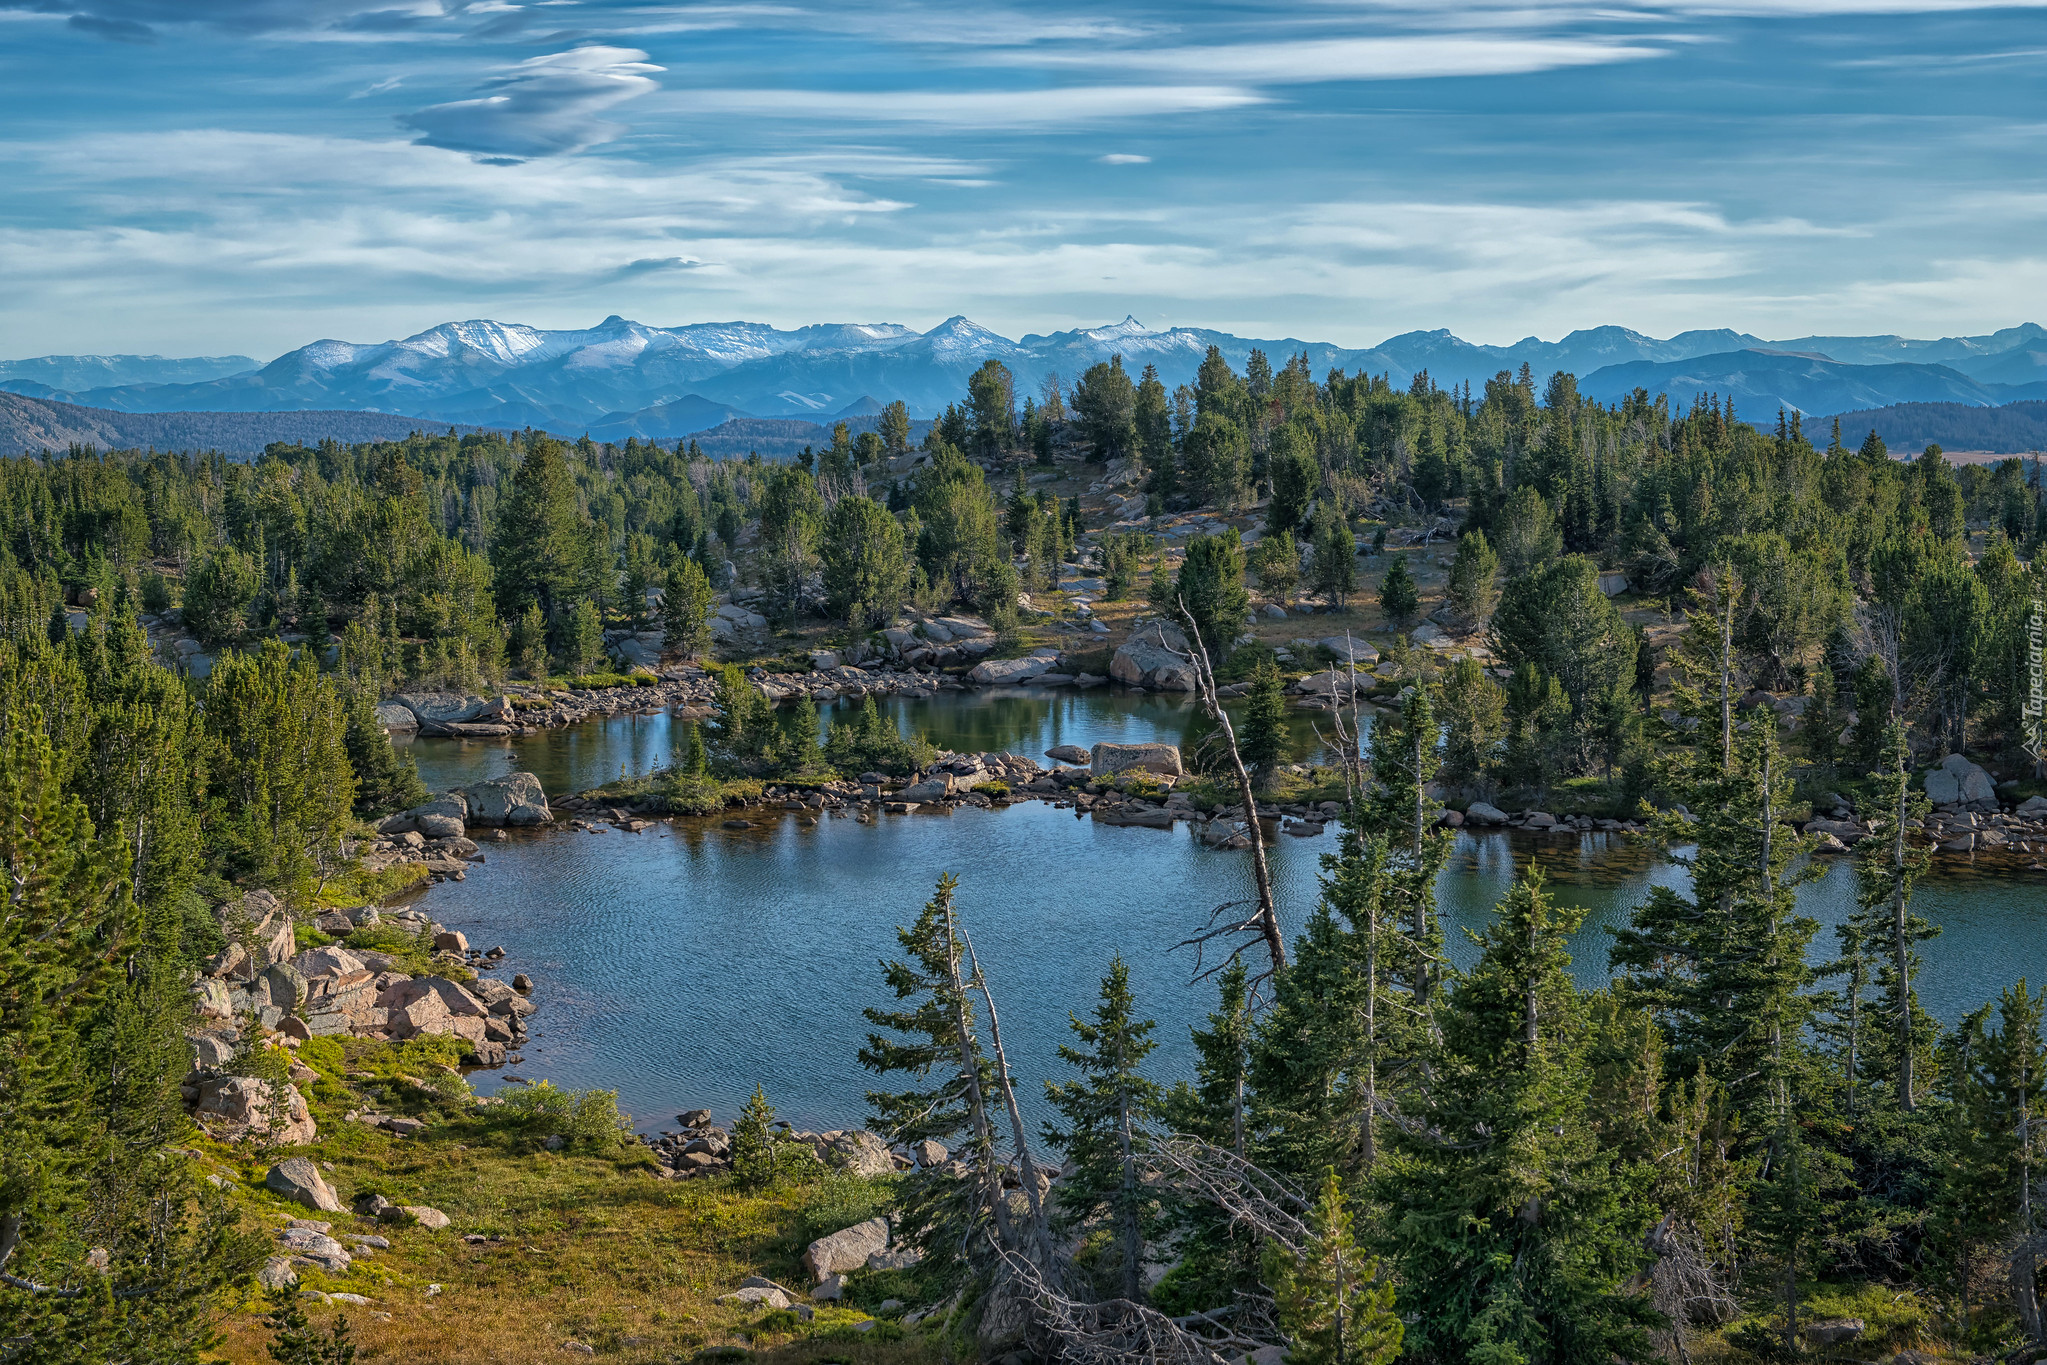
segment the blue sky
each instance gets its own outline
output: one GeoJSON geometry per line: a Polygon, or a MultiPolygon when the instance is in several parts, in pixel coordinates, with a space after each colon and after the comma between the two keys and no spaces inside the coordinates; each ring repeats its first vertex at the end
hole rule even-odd
{"type": "Polygon", "coordinates": [[[663,326],[704,320],[937,322],[956,312],[1011,335],[1121,319],[1364,344],[1426,326],[1493,343],[1612,322],[1656,334],[1720,325],[1764,335],[1981,332],[2047,315],[2047,9],[1936,0],[1679,0],[1249,5],[658,3],[628,0],[0,0],[0,357],[65,352],[249,353],[263,359],[321,336],[373,342],[462,316],[583,327],[613,312],[663,326]]]}

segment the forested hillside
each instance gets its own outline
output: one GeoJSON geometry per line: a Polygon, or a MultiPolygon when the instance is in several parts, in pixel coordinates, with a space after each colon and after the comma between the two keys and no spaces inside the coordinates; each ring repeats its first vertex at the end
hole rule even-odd
{"type": "Polygon", "coordinates": [[[1994,408],[1955,403],[1903,403],[1877,409],[1843,413],[1840,420],[1848,430],[1876,429],[1886,441],[1904,450],[1937,443],[1952,451],[1971,451],[2010,455],[2047,452],[2047,400],[2011,402],[1994,408]]]}
{"type": "Polygon", "coordinates": [[[316,442],[323,439],[357,442],[400,440],[419,430],[468,432],[478,430],[383,413],[356,411],[323,411],[247,413],[210,411],[131,413],[84,407],[0,391],[0,455],[31,454],[83,445],[107,448],[151,447],[169,450],[216,450],[235,455],[254,455],[273,442],[316,442]]]}
{"type": "MultiPolygon", "coordinates": [[[[713,593],[738,588],[777,622],[860,642],[901,608],[978,611],[1008,641],[1076,564],[1198,634],[1209,671],[1248,682],[1242,791],[1280,778],[1278,655],[1240,636],[1252,591],[1299,612],[1371,597],[1403,670],[1364,742],[1335,745],[1343,834],[1309,922],[1288,938],[1268,906],[1213,942],[1232,951],[1191,1077],[1148,1074],[1151,1026],[1114,961],[1095,1001],[1072,1000],[1074,1039],[1043,1135],[1024,1133],[988,987],[944,880],[877,982],[868,1040],[832,1040],[877,1075],[873,1122],[894,1140],[952,1149],[900,1181],[898,1225],[919,1254],[886,1271],[935,1311],[922,1339],[942,1354],[1220,1362],[1284,1341],[1298,1361],[1514,1362],[1792,1358],[1834,1349],[2039,1357],[2042,1241],[2033,1207],[2047,1069],[2040,996],[2023,981],[1983,983],[1984,1007],[1945,1027],[1924,1010],[1912,889],[1927,866],[1924,763],[1973,752],[2010,777],[1980,805],[2016,801],[2030,780],[2028,627],[2039,607],[2043,493],[2020,462],[1953,469],[1932,449],[1898,461],[1875,435],[1737,423],[1724,400],[1588,402],[1565,373],[1538,389],[1527,369],[1456,389],[1210,355],[1186,386],[1109,361],[1027,395],[992,361],[915,447],[902,404],[783,463],[516,432],[273,445],[251,464],[212,454],[78,451],[0,462],[0,847],[13,889],[0,936],[0,1338],[43,1360],[187,1361],[260,1256],[180,1156],[193,966],[224,948],[219,907],[262,887],[299,913],[383,889],[346,883],[359,822],[424,796],[371,709],[394,689],[591,675],[626,631],[659,630],[669,659],[707,658],[713,593]],[[1690,879],[1652,891],[1612,941],[1608,985],[1576,985],[1564,944],[1578,921],[1524,868],[1467,971],[1448,965],[1434,886],[1452,845],[1438,812],[1504,790],[1563,794],[1576,786],[1640,814],[1690,879]],[[1801,831],[1840,799],[1866,817],[1858,911],[1826,937],[1794,900],[1819,836],[1801,831]],[[1408,544],[1455,541],[1447,594],[1430,625],[1482,643],[1492,666],[1428,654],[1408,544]],[[202,683],[153,658],[140,619],[182,621],[218,658],[202,683]],[[1096,516],[1029,483],[1060,469],[1124,492],[1096,516]],[[1654,648],[1613,597],[1669,607],[1671,641],[1654,648]],[[1177,509],[1214,528],[1171,549],[1153,532],[1177,509]]],[[[816,781],[906,745],[864,718],[820,748],[808,702],[781,715],[738,667],[724,671],[719,718],[675,755],[678,778],[816,781]]],[[[799,1179],[755,1110],[744,1180],[799,1179]]],[[[240,1065],[283,1086],[287,1067],[253,1027],[240,1065]]]]}

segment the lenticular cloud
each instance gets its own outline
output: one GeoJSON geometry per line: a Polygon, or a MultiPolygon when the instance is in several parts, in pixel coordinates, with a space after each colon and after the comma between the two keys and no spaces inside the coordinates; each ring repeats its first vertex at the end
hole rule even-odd
{"type": "Polygon", "coordinates": [[[657,88],[647,73],[665,69],[646,62],[644,51],[606,46],[591,46],[529,59],[488,84],[480,97],[431,106],[402,117],[399,122],[419,133],[417,143],[489,156],[521,159],[569,154],[616,137],[624,128],[599,116],[604,110],[657,88]]]}

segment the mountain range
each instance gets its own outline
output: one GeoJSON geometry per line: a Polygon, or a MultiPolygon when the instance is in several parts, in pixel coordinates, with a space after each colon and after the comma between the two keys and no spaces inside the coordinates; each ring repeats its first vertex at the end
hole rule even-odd
{"type": "MultiPolygon", "coordinates": [[[[256,413],[178,411],[158,413],[127,413],[71,405],[0,391],[0,455],[62,451],[75,444],[107,449],[216,450],[229,455],[256,455],[268,444],[280,441],[311,445],[325,438],[348,444],[403,439],[415,430],[445,431],[453,425],[376,412],[318,410],[256,413]]],[[[463,434],[478,428],[455,426],[463,434]]]]}
{"type": "Polygon", "coordinates": [[[1091,365],[1119,353],[1133,374],[1153,364],[1168,388],[1190,381],[1211,344],[1240,371],[1257,348],[1276,366],[1301,353],[1318,376],[1330,369],[1384,374],[1403,387],[1424,369],[1439,386],[1474,385],[1526,363],[1540,385],[1556,370],[1578,374],[1580,392],[1611,402],[1640,386],[1686,404],[1700,392],[1732,397],[1741,417],[1768,424],[1781,406],[1816,418],[1910,402],[1987,407],[2047,397],[2047,328],[2031,323],[1983,335],[1920,340],[1894,336],[1814,336],[1769,340],[1725,329],[1690,331],[1662,340],[1614,325],[1576,331],[1553,343],[1532,337],[1505,347],[1470,343],[1444,330],[1408,332],[1363,350],[1294,338],[1257,339],[1201,328],[1148,329],[1131,317],[1116,325],[1008,339],[957,315],[924,333],[898,324],[820,324],[785,330],[747,321],[654,327],[614,315],[588,330],[549,330],[485,320],[441,324],[404,340],[367,344],[322,339],[261,365],[242,357],[53,356],[0,363],[0,388],[40,399],[124,413],[346,411],[392,413],[432,422],[505,428],[529,426],[605,440],[682,438],[750,417],[823,423],[869,415],[900,399],[915,417],[931,417],[964,395],[967,377],[987,359],[1001,360],[1017,377],[1020,397],[1055,372],[1069,383],[1091,365]]]}

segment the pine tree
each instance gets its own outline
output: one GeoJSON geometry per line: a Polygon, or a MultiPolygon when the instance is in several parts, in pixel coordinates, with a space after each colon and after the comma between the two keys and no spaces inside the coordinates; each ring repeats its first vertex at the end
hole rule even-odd
{"type": "Polygon", "coordinates": [[[1282,680],[1275,665],[1266,660],[1254,672],[1246,703],[1239,743],[1241,758],[1253,769],[1261,791],[1270,792],[1276,783],[1279,772],[1293,758],[1295,743],[1287,721],[1287,712],[1282,680]]]}
{"type": "Polygon", "coordinates": [[[702,568],[693,560],[681,557],[668,572],[662,599],[663,647],[670,654],[693,659],[703,656],[710,648],[709,611],[713,595],[710,583],[702,568]]]}
{"type": "Polygon", "coordinates": [[[1655,1215],[1646,1198],[1648,1171],[1625,1165],[1598,1143],[1591,1103],[1584,1002],[1570,979],[1565,942],[1583,912],[1553,907],[1533,871],[1499,905],[1495,922],[1477,937],[1482,956],[1438,1011],[1444,1042],[1429,1086],[1412,1094],[1375,1189],[1389,1211],[1379,1240],[1400,1269],[1410,1326],[1406,1349],[1421,1358],[1578,1363],[1648,1360],[1652,1355],[1645,1330],[1657,1317],[1644,1299],[1620,1287],[1644,1262],[1643,1234],[1655,1215]]]}
{"type": "Polygon", "coordinates": [[[1340,515],[1318,513],[1319,528],[1314,541],[1310,580],[1315,590],[1327,596],[1341,609],[1356,586],[1356,541],[1348,525],[1340,515]]]}
{"type": "Polygon", "coordinates": [[[1500,596],[1496,581],[1499,568],[1499,556],[1487,541],[1483,531],[1476,530],[1461,535],[1449,577],[1447,591],[1448,604],[1466,623],[1477,629],[1484,629],[1500,596]]]}
{"type": "Polygon", "coordinates": [[[1914,884],[1930,864],[1930,852],[1909,842],[1908,825],[1922,820],[1931,807],[1923,795],[1912,791],[1908,749],[1903,724],[1893,721],[1885,736],[1883,769],[1872,774],[1873,806],[1882,812],[1886,837],[1865,841],[1857,866],[1859,893],[1855,925],[1865,943],[1882,951],[1886,963],[1875,975],[1881,1002],[1878,1012],[1889,1028],[1871,1034],[1868,1055],[1888,1062],[1893,1102],[1904,1113],[1916,1110],[1920,1085],[1916,1077],[1920,1059],[1929,1051],[1938,1028],[1920,1006],[1913,978],[1919,961],[1913,945],[1936,936],[1940,930],[1909,910],[1914,884]]]}
{"type": "Polygon", "coordinates": [[[1395,556],[1381,582],[1380,603],[1388,621],[1398,625],[1412,620],[1418,614],[1420,602],[1418,588],[1403,556],[1395,556]]]}
{"type": "Polygon", "coordinates": [[[1389,914],[1406,926],[1399,973],[1411,996],[1411,1007],[1427,1022],[1444,975],[1442,928],[1436,902],[1436,884],[1453,837],[1434,825],[1435,802],[1429,791],[1441,762],[1440,730],[1429,688],[1417,684],[1406,692],[1398,711],[1380,715],[1369,738],[1373,791],[1356,816],[1367,829],[1385,834],[1390,851],[1385,897],[1389,914]]]}
{"type": "Polygon", "coordinates": [[[538,606],[559,650],[568,643],[561,635],[571,609],[596,591],[607,559],[594,527],[582,506],[562,443],[548,437],[530,434],[525,453],[500,512],[490,547],[499,612],[506,618],[522,616],[529,605],[538,606]]]}
{"type": "Polygon", "coordinates": [[[675,767],[678,772],[688,777],[703,777],[709,772],[708,755],[699,724],[693,720],[684,724],[682,739],[676,747],[675,767]]]}
{"type": "Polygon", "coordinates": [[[275,1365],[352,1365],[357,1356],[345,1315],[338,1315],[330,1331],[323,1333],[309,1323],[300,1304],[298,1292],[293,1286],[285,1285],[267,1291],[270,1309],[264,1321],[274,1334],[267,1350],[275,1365]]]}
{"type": "Polygon", "coordinates": [[[1061,1044],[1059,1057],[1082,1074],[1080,1081],[1046,1083],[1047,1099],[1064,1124],[1045,1124],[1045,1142],[1067,1158],[1054,1226],[1069,1233],[1102,1219],[1110,1226],[1116,1249],[1115,1295],[1133,1302],[1142,1301],[1144,1245],[1159,1230],[1153,1196],[1140,1177],[1139,1160],[1152,1142],[1151,1127],[1162,1103],[1159,1088],[1140,1073],[1142,1062],[1154,1050],[1153,1021],[1137,1019],[1126,966],[1118,954],[1113,959],[1091,1022],[1070,1015],[1070,1027],[1080,1045],[1061,1044]]]}
{"type": "Polygon", "coordinates": [[[777,1136],[774,1129],[775,1111],[768,1102],[763,1087],[758,1084],[734,1124],[731,1159],[734,1175],[743,1187],[758,1190],[773,1184],[777,1174],[777,1136]]]}
{"type": "Polygon", "coordinates": [[[1394,1284],[1381,1275],[1378,1261],[1366,1255],[1355,1242],[1341,1180],[1330,1169],[1307,1220],[1308,1236],[1297,1256],[1272,1243],[1266,1256],[1266,1276],[1289,1347],[1282,1358],[1288,1365],[1385,1365],[1400,1357],[1405,1327],[1395,1309],[1394,1284]]]}
{"type": "Polygon", "coordinates": [[[366,819],[402,810],[425,802],[429,797],[411,754],[398,752],[376,715],[374,696],[364,688],[352,687],[345,694],[342,703],[345,709],[342,743],[355,780],[354,811],[366,819]]]}

